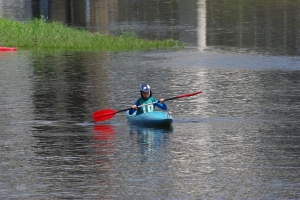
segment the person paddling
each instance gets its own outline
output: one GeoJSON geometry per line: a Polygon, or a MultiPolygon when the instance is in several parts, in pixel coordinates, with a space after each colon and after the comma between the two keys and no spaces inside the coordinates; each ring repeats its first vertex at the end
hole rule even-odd
{"type": "Polygon", "coordinates": [[[140,98],[136,101],[134,105],[132,105],[130,110],[129,111],[129,115],[132,115],[135,111],[137,115],[140,114],[148,112],[152,112],[155,111],[155,107],[157,106],[159,108],[163,110],[167,110],[167,106],[164,102],[164,99],[162,98],[158,100],[156,98],[152,97],[152,92],[149,85],[147,84],[142,84],[142,87],[141,85],[140,90],[141,98],[140,98]],[[137,107],[144,104],[149,104],[141,107],[137,107]],[[153,104],[154,103],[156,104],[153,104]]]}

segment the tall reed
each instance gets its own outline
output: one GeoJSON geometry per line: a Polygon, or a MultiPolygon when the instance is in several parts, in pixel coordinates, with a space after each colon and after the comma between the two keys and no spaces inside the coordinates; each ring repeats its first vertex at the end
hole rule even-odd
{"type": "Polygon", "coordinates": [[[28,22],[21,22],[0,18],[0,43],[3,46],[16,46],[19,48],[30,48],[49,49],[68,50],[91,51],[113,51],[149,49],[180,47],[180,48],[184,46],[182,42],[173,39],[159,40],[153,40],[140,39],[133,34],[128,32],[124,32],[119,36],[115,36],[89,32],[83,29],[74,28],[68,27],[59,22],[47,22],[45,18],[38,19],[34,19],[28,22]]]}

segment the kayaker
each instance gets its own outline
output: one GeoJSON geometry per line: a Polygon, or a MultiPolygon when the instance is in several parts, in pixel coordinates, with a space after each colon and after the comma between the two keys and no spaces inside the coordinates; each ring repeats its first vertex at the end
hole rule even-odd
{"type": "Polygon", "coordinates": [[[132,105],[130,110],[129,111],[129,115],[131,115],[136,111],[137,111],[137,115],[140,114],[148,112],[152,112],[155,111],[155,107],[157,106],[159,108],[163,110],[167,110],[167,106],[164,102],[164,99],[162,98],[158,100],[153,97],[152,96],[152,92],[149,85],[147,84],[142,84],[142,87],[141,85],[140,90],[141,98],[140,98],[136,101],[134,105],[132,105]],[[138,108],[139,105],[143,105],[141,104],[148,104],[150,105],[143,106],[138,108]],[[155,102],[155,104],[151,104],[154,102],[155,102]]]}

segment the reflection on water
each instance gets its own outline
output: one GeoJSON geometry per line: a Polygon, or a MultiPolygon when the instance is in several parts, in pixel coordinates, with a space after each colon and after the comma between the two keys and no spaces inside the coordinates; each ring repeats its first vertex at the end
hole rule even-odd
{"type": "Polygon", "coordinates": [[[138,126],[130,126],[130,136],[132,140],[136,142],[136,143],[132,144],[138,148],[141,154],[141,162],[159,162],[164,159],[163,156],[166,150],[168,145],[169,135],[173,132],[173,128],[172,127],[166,128],[150,128],[138,126]]]}
{"type": "Polygon", "coordinates": [[[230,1],[216,0],[218,1],[207,1],[207,46],[219,46],[234,47],[245,51],[262,52],[260,51],[267,52],[271,54],[294,55],[299,55],[299,49],[297,45],[295,45],[295,41],[299,41],[295,34],[298,26],[299,18],[294,17],[296,13],[299,13],[300,7],[299,2],[287,1],[257,2],[243,1],[234,2],[230,1]]]}
{"type": "Polygon", "coordinates": [[[36,108],[36,113],[37,119],[57,120],[58,119],[68,119],[72,121],[77,121],[81,122],[85,120],[87,115],[90,117],[89,107],[96,104],[100,107],[104,106],[108,107],[105,103],[105,99],[106,97],[101,94],[105,93],[106,95],[110,92],[107,88],[102,86],[108,79],[109,75],[107,69],[104,67],[108,61],[109,58],[107,54],[98,54],[94,58],[94,63],[86,64],[87,55],[93,57],[93,53],[70,53],[58,52],[53,54],[34,52],[29,56],[32,63],[34,83],[34,87],[39,89],[34,90],[33,94],[34,100],[35,98],[34,104],[36,108]],[[60,116],[53,114],[59,111],[62,112],[60,116]],[[93,90],[88,89],[93,88],[93,90]]]}
{"type": "Polygon", "coordinates": [[[71,52],[19,51],[0,58],[0,87],[1,165],[1,183],[0,197],[7,198],[18,196],[25,197],[40,198],[45,196],[49,198],[111,198],[130,198],[138,194],[144,197],[189,198],[199,199],[220,197],[225,198],[258,198],[262,196],[286,198],[297,198],[299,185],[299,121],[300,117],[299,80],[299,60],[294,57],[274,57],[263,56],[186,51],[168,52],[164,51],[156,52],[98,53],[71,52]],[[165,98],[201,90],[203,94],[188,98],[183,98],[168,102],[168,107],[174,118],[173,129],[159,129],[128,126],[125,113],[116,114],[107,124],[95,124],[91,122],[93,111],[110,107],[117,110],[129,107],[139,95],[138,87],[144,82],[150,83],[155,96],[165,98]],[[283,63],[284,67],[278,67],[278,63],[283,63]]]}
{"type": "Polygon", "coordinates": [[[99,164],[108,166],[110,168],[112,164],[112,157],[116,152],[115,142],[116,132],[113,127],[113,126],[106,124],[98,124],[94,126],[94,130],[95,134],[94,133],[95,147],[96,153],[102,158],[99,164]]]}

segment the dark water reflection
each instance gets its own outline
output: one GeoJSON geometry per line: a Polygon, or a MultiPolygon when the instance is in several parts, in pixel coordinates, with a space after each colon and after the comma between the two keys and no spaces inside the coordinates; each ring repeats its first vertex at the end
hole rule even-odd
{"type": "Polygon", "coordinates": [[[86,59],[91,59],[84,56],[88,54],[90,56],[94,54],[88,53],[65,53],[51,54],[45,53],[39,54],[32,53],[32,61],[33,73],[35,84],[34,86],[42,89],[34,90],[33,96],[36,109],[37,119],[60,120],[66,119],[74,121],[84,121],[84,116],[91,113],[88,110],[89,105],[100,101],[99,105],[105,106],[104,102],[106,97],[102,95],[96,95],[99,93],[107,93],[106,88],[99,88],[99,82],[105,83],[107,78],[107,70],[100,66],[106,64],[107,60],[107,55],[103,54],[97,55],[96,61],[100,65],[92,64],[85,65],[86,59]],[[52,114],[62,109],[65,111],[65,114],[58,116],[52,114]],[[96,89],[93,92],[92,88],[96,89]]]}
{"type": "Polygon", "coordinates": [[[100,53],[96,52],[63,52],[34,50],[0,54],[0,173],[0,198],[5,199],[66,199],[145,199],[149,198],[170,199],[299,199],[300,107],[300,60],[298,56],[298,31],[297,27],[299,4],[291,1],[260,2],[206,1],[59,1],[32,1],[39,9],[28,12],[28,2],[17,4],[0,1],[0,13],[7,9],[20,11],[13,16],[23,21],[23,14],[30,17],[42,13],[71,25],[82,26],[92,31],[100,31],[100,27],[111,33],[117,34],[121,29],[136,31],[141,37],[182,39],[190,44],[183,50],[164,51],[100,53]],[[94,111],[105,108],[120,109],[128,108],[139,96],[138,87],[146,81],[153,88],[153,95],[158,98],[166,98],[201,90],[204,94],[194,97],[168,101],[168,107],[175,119],[171,129],[137,127],[128,125],[124,113],[118,113],[110,121],[94,124],[92,116],[94,111]],[[72,4],[72,9],[65,11],[67,2],[72,4]],[[93,10],[86,9],[87,2],[91,3],[93,10]],[[103,9],[100,16],[96,13],[98,9],[103,9]],[[27,13],[20,12],[24,7],[27,13]]]}

